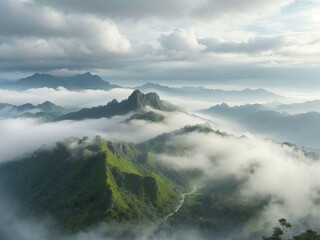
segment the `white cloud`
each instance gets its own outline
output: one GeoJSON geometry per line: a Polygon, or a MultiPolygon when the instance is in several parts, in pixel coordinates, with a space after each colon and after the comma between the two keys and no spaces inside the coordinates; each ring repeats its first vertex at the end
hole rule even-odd
{"type": "Polygon", "coordinates": [[[162,133],[174,131],[188,124],[195,124],[208,122],[207,120],[194,116],[183,113],[175,112],[166,113],[158,112],[165,116],[165,121],[160,123],[152,123],[141,120],[135,120],[125,124],[125,120],[129,118],[130,114],[122,116],[116,116],[111,118],[91,119],[80,121],[64,121],[44,123],[36,119],[10,119],[0,120],[0,150],[1,154],[0,158],[0,162],[12,159],[22,154],[30,153],[43,145],[51,146],[56,142],[72,136],[81,138],[84,136],[94,137],[99,135],[109,140],[116,141],[126,141],[138,143],[154,137],[162,133]],[[32,142],[27,140],[32,138],[32,142]]]}
{"type": "MultiPolygon", "coordinates": [[[[317,227],[316,224],[319,220],[319,214],[320,210],[317,200],[319,197],[320,179],[317,173],[320,169],[320,162],[308,158],[300,151],[288,146],[278,144],[272,141],[263,140],[250,135],[246,138],[225,137],[215,134],[191,133],[187,136],[178,136],[172,141],[186,147],[188,151],[185,155],[174,156],[159,154],[158,159],[178,168],[195,168],[203,170],[207,177],[215,179],[224,178],[228,176],[233,176],[240,181],[244,181],[244,185],[239,188],[243,197],[252,197],[254,198],[258,196],[271,197],[271,201],[266,207],[262,209],[262,214],[259,221],[254,221],[264,230],[269,223],[275,224],[277,220],[283,217],[287,219],[294,224],[306,222],[310,228],[317,227]]],[[[250,229],[259,229],[256,224],[255,227],[250,229]]]]}
{"type": "MultiPolygon", "coordinates": [[[[93,0],[89,4],[85,1],[36,0],[32,1],[4,0],[1,8],[0,35],[0,71],[5,72],[21,71],[25,72],[46,71],[56,71],[60,69],[96,71],[106,70],[109,78],[130,79],[134,80],[143,78],[164,79],[207,79],[205,80],[232,78],[241,82],[244,79],[263,79],[267,78],[279,80],[303,77],[311,66],[316,68],[319,63],[319,46],[315,42],[319,39],[317,11],[319,7],[318,1],[300,0],[273,0],[269,1],[237,0],[220,1],[222,0],[152,1],[141,0],[135,1],[108,1],[93,0]],[[303,43],[305,38],[310,39],[309,43],[303,43]],[[167,62],[168,70],[162,68],[167,62]]],[[[307,77],[315,79],[320,76],[318,72],[313,70],[307,77]]]]}
{"type": "Polygon", "coordinates": [[[159,41],[161,45],[165,50],[181,52],[190,52],[203,50],[205,47],[199,43],[194,33],[195,32],[189,32],[183,29],[175,29],[173,32],[168,35],[162,35],[159,39],[159,41]]]}
{"type": "MultiPolygon", "coordinates": [[[[36,41],[54,42],[67,52],[68,49],[64,49],[63,41],[71,41],[83,44],[82,48],[87,48],[87,53],[115,53],[126,53],[131,51],[131,45],[125,36],[121,35],[116,25],[111,20],[98,18],[92,15],[64,14],[57,10],[48,7],[36,5],[31,2],[22,2],[18,0],[4,0],[1,10],[2,20],[0,23],[0,33],[2,37],[12,37],[6,44],[14,48],[17,44],[19,47],[19,41],[29,41],[28,45],[33,42],[39,47],[38,51],[41,50],[41,45],[36,41]]],[[[28,57],[32,58],[31,53],[28,57]]],[[[65,47],[71,47],[67,45],[65,47]]]]}
{"type": "Polygon", "coordinates": [[[235,53],[256,54],[261,52],[270,51],[274,51],[280,48],[284,45],[284,39],[280,35],[275,37],[258,37],[250,39],[245,42],[224,42],[217,40],[219,39],[212,38],[200,39],[199,42],[207,47],[206,51],[210,52],[223,53],[235,53]]]}
{"type": "Polygon", "coordinates": [[[133,47],[128,39],[124,35],[120,33],[114,22],[109,19],[103,19],[92,15],[64,14],[58,10],[36,4],[32,2],[23,2],[16,0],[4,0],[0,13],[2,17],[0,24],[0,69],[18,69],[23,70],[35,68],[42,69],[60,69],[65,67],[70,68],[83,68],[83,64],[89,67],[93,64],[100,65],[104,62],[105,66],[110,65],[105,59],[111,60],[121,56],[131,56],[134,52],[133,47]]]}

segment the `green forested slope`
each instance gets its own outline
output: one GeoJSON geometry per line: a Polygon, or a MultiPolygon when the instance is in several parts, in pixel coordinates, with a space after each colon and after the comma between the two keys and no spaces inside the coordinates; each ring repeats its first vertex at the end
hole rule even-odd
{"type": "Polygon", "coordinates": [[[164,216],[174,209],[179,200],[180,195],[176,188],[176,185],[157,171],[139,162],[139,155],[133,146],[116,145],[98,137],[91,143],[86,140],[72,139],[66,142],[60,143],[52,150],[41,149],[35,152],[30,156],[20,160],[11,162],[1,165],[0,170],[0,179],[1,189],[10,198],[14,199],[19,203],[21,214],[40,216],[52,216],[63,228],[74,231],[83,229],[99,221],[138,222],[154,221],[164,216]]]}

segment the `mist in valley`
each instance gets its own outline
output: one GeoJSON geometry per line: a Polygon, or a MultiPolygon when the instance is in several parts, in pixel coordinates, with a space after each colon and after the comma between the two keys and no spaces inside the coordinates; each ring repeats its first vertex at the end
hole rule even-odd
{"type": "MultiPolygon", "coordinates": [[[[178,154],[163,153],[155,154],[154,158],[159,164],[175,170],[196,170],[201,172],[200,176],[191,183],[197,187],[197,191],[206,186],[229,179],[234,179],[239,185],[235,194],[241,199],[265,199],[265,205],[259,211],[255,218],[248,220],[241,229],[237,229],[237,235],[246,238],[265,234],[277,224],[277,219],[286,218],[295,226],[297,231],[307,228],[318,229],[317,223],[319,219],[319,206],[318,202],[320,185],[317,173],[320,169],[318,159],[312,159],[305,150],[289,145],[255,136],[247,132],[240,132],[234,135],[222,134],[218,132],[204,133],[196,131],[180,135],[175,135],[168,144],[181,147],[186,150],[178,154]]],[[[171,132],[187,125],[202,124],[215,130],[219,127],[214,121],[185,112],[173,112],[169,113],[156,110],[152,110],[165,117],[163,122],[154,123],[143,120],[126,121],[131,115],[117,116],[109,118],[75,121],[42,122],[41,120],[24,118],[0,120],[1,136],[1,162],[16,161],[41,147],[50,148],[54,147],[55,143],[71,136],[81,138],[85,136],[92,138],[99,135],[113,142],[130,142],[138,144],[161,134],[171,132]]],[[[126,239],[125,233],[119,232],[115,224],[102,223],[76,235],[62,233],[57,226],[53,219],[48,216],[45,220],[39,219],[20,218],[15,212],[16,206],[6,205],[4,196],[1,208],[1,229],[0,233],[9,239],[27,240],[32,239],[62,239],[126,239]]],[[[129,227],[130,239],[134,236],[138,239],[180,239],[183,235],[186,239],[205,238],[197,227],[187,230],[180,226],[176,232],[171,232],[168,226],[161,230],[161,224],[157,223],[152,226],[142,226],[138,233],[129,227]],[[146,231],[145,235],[141,237],[141,231],[146,231]]],[[[224,236],[228,239],[235,237],[232,234],[224,236]]],[[[228,133],[228,128],[220,129],[228,133]]]]}

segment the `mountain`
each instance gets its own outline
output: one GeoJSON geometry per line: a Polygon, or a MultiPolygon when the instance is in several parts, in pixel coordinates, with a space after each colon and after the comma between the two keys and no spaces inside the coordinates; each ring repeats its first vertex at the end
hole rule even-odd
{"type": "Polygon", "coordinates": [[[262,134],[267,137],[273,138],[282,142],[291,142],[302,146],[318,148],[320,145],[319,134],[320,136],[320,127],[318,123],[320,122],[320,113],[312,112],[297,114],[291,114],[274,111],[262,105],[257,104],[249,105],[251,104],[231,107],[226,104],[219,104],[221,105],[216,105],[202,112],[204,113],[218,117],[222,117],[241,125],[247,130],[255,133],[262,134]]]}
{"type": "Polygon", "coordinates": [[[107,90],[118,87],[120,86],[114,85],[113,85],[102,79],[97,75],[93,75],[89,72],[86,73],[77,75],[70,77],[65,77],[64,79],[72,86],[72,90],[79,90],[86,89],[99,90],[99,89],[103,90],[107,90]]]}
{"type": "Polygon", "coordinates": [[[174,106],[161,100],[157,94],[153,93],[143,94],[139,90],[135,90],[128,98],[120,102],[114,99],[106,105],[92,108],[84,108],[77,112],[73,112],[59,118],[57,120],[73,120],[92,119],[105,118],[109,118],[116,115],[124,115],[130,112],[140,112],[144,110],[144,108],[148,106],[158,110],[167,111],[172,111],[176,109],[174,106]]]}
{"type": "Polygon", "coordinates": [[[283,104],[278,106],[277,110],[280,111],[284,111],[290,113],[303,113],[315,111],[316,112],[320,112],[320,100],[312,100],[314,101],[309,101],[301,103],[283,104]]]}
{"type": "Polygon", "coordinates": [[[19,160],[6,163],[0,166],[0,191],[9,199],[15,199],[20,207],[20,215],[43,217],[52,216],[62,228],[71,231],[81,231],[93,225],[102,221],[130,222],[141,223],[151,221],[157,221],[173,210],[179,202],[180,195],[178,186],[159,172],[141,161],[140,153],[133,145],[122,143],[116,144],[98,137],[92,140],[72,138],[59,143],[52,149],[40,149],[29,156],[19,160]]]}
{"type": "MultiPolygon", "coordinates": [[[[253,232],[257,231],[258,235],[254,237],[243,238],[238,236],[248,236],[248,230],[247,226],[259,219],[265,208],[269,205],[272,198],[258,195],[245,197],[241,192],[246,183],[246,174],[242,177],[230,175],[223,177],[204,174],[205,170],[194,168],[176,168],[159,160],[159,156],[163,155],[190,157],[192,146],[173,140],[177,138],[182,139],[193,136],[194,133],[213,134],[235,140],[234,136],[213,130],[207,125],[187,126],[175,131],[163,134],[139,144],[108,141],[98,136],[93,139],[83,138],[70,138],[57,144],[53,148],[43,147],[33,153],[16,160],[0,164],[0,193],[5,202],[17,203],[17,212],[21,218],[44,219],[51,218],[63,230],[69,232],[84,232],[102,222],[107,222],[107,227],[102,227],[106,232],[105,239],[112,239],[112,231],[109,236],[108,227],[126,237],[120,239],[133,239],[129,227],[131,223],[139,229],[139,224],[146,226],[152,222],[152,231],[156,234],[168,231],[177,233],[181,230],[190,229],[198,229],[208,239],[224,237],[229,236],[225,239],[260,239],[262,229],[256,229],[254,224],[253,232]],[[194,184],[193,191],[189,191],[194,184]]],[[[248,175],[252,174],[252,168],[246,168],[248,175]]],[[[144,239],[164,239],[158,237],[144,239]]]]}
{"type": "Polygon", "coordinates": [[[60,77],[54,76],[47,74],[43,74],[37,73],[31,76],[12,82],[0,83],[0,88],[4,89],[23,90],[34,88],[44,88],[42,87],[54,88],[63,87],[69,90],[78,90],[91,89],[95,90],[97,89],[108,90],[117,87],[116,85],[112,85],[106,81],[105,81],[96,75],[92,75],[92,74],[88,72],[86,73],[77,75],[70,77],[60,77]]]}
{"type": "Polygon", "coordinates": [[[175,88],[149,82],[144,85],[136,88],[145,91],[158,91],[166,93],[175,96],[187,97],[207,100],[223,102],[224,101],[246,101],[250,100],[263,101],[269,101],[280,100],[284,98],[271,92],[270,92],[260,88],[258,89],[249,89],[249,88],[238,91],[234,90],[229,91],[218,89],[210,89],[202,87],[191,87],[193,86],[179,87],[175,88]]]}
{"type": "Polygon", "coordinates": [[[57,88],[60,86],[64,87],[68,89],[71,87],[65,80],[48,74],[43,74],[37,73],[33,75],[16,81],[17,82],[10,83],[13,89],[22,90],[33,88],[41,88],[45,87],[52,88],[57,88]]]}
{"type": "Polygon", "coordinates": [[[157,161],[153,153],[168,153],[176,149],[176,153],[183,151],[180,146],[172,143],[173,137],[193,132],[216,133],[205,126],[187,126],[177,131],[165,134],[146,142],[136,145],[122,142],[114,143],[106,140],[98,136],[93,139],[83,138],[84,139],[70,138],[58,143],[53,147],[43,147],[32,153],[16,160],[0,164],[0,195],[8,202],[16,202],[20,217],[27,217],[33,216],[38,218],[51,216],[62,229],[69,231],[81,231],[97,223],[103,222],[136,223],[159,222],[175,210],[180,201],[181,193],[189,188],[192,180],[201,176],[200,170],[182,170],[174,169],[157,161]]]}
{"type": "Polygon", "coordinates": [[[18,106],[4,103],[0,103],[0,119],[9,118],[27,117],[38,118],[42,118],[46,120],[52,120],[60,116],[67,114],[70,110],[64,108],[56,105],[51,102],[47,101],[43,103],[38,105],[34,105],[29,103],[21,105],[18,106]]]}
{"type": "Polygon", "coordinates": [[[41,111],[49,113],[50,112],[65,112],[66,110],[66,109],[60,106],[58,106],[49,101],[47,101],[43,103],[36,106],[37,109],[38,107],[41,111]]]}
{"type": "Polygon", "coordinates": [[[17,203],[19,216],[24,217],[51,218],[64,230],[75,232],[81,232],[101,222],[106,222],[120,229],[124,228],[124,234],[129,234],[127,239],[131,239],[127,226],[131,223],[137,224],[155,223],[155,233],[166,231],[176,231],[187,228],[193,229],[198,228],[209,240],[214,236],[224,236],[238,231],[249,222],[254,220],[268,203],[268,199],[259,198],[254,199],[239,197],[242,182],[233,178],[221,179],[214,176],[207,178],[201,169],[177,168],[158,160],[159,155],[164,154],[188,157],[190,149],[189,144],[183,145],[173,139],[177,138],[187,138],[189,134],[198,133],[232,137],[231,135],[213,130],[207,125],[185,126],[178,130],[160,135],[152,139],[136,145],[122,142],[116,143],[97,137],[93,139],[83,138],[71,138],[62,142],[58,142],[54,148],[42,148],[25,157],[0,165],[0,195],[6,197],[6,201],[17,203]],[[181,193],[189,192],[194,184],[197,184],[196,192],[189,196],[181,193]],[[185,202],[181,206],[181,196],[185,197],[185,202]],[[200,179],[206,179],[205,183],[199,184],[200,179]],[[178,212],[172,213],[176,210],[177,206],[181,207],[178,212]]]}

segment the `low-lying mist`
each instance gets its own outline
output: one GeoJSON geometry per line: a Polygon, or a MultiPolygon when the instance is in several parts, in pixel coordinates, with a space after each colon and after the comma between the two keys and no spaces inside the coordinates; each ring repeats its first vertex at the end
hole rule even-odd
{"type": "Polygon", "coordinates": [[[269,229],[276,224],[277,220],[283,217],[286,218],[295,225],[302,225],[317,229],[320,227],[316,224],[320,221],[320,206],[319,202],[320,178],[318,173],[320,170],[320,162],[307,157],[303,151],[295,147],[277,143],[273,141],[260,139],[251,135],[244,137],[223,136],[218,134],[190,133],[186,136],[178,136],[172,141],[188,148],[187,154],[174,156],[164,154],[157,156],[159,160],[178,169],[187,169],[194,168],[202,170],[205,175],[205,179],[221,179],[231,176],[241,182],[240,193],[240,197],[253,198],[258,196],[270,199],[268,205],[262,210],[259,219],[249,225],[247,229],[269,229]]]}
{"type": "Polygon", "coordinates": [[[99,135],[109,140],[116,141],[127,141],[137,143],[144,141],[165,132],[169,132],[177,129],[189,124],[196,124],[208,122],[207,120],[181,112],[174,112],[168,113],[157,111],[165,117],[165,121],[158,123],[149,122],[142,120],[136,120],[125,122],[131,115],[117,116],[110,118],[93,119],[78,121],[43,122],[37,119],[23,118],[0,120],[0,150],[1,154],[0,158],[0,162],[12,159],[22,154],[30,153],[43,145],[51,145],[56,142],[72,136],[81,138],[85,136],[93,137],[99,135]]]}
{"type": "Polygon", "coordinates": [[[93,90],[71,91],[61,87],[57,89],[47,88],[43,88],[31,89],[22,91],[4,90],[0,89],[0,103],[9,103],[15,105],[21,105],[27,103],[36,104],[40,104],[46,101],[49,101],[61,106],[68,108],[75,108],[90,107],[107,104],[110,101],[114,99],[121,100],[129,96],[133,90],[124,88],[117,88],[106,91],[104,90],[93,90]]]}
{"type": "MultiPolygon", "coordinates": [[[[307,157],[304,151],[288,145],[262,139],[247,133],[246,136],[238,137],[209,133],[193,132],[174,137],[171,145],[178,144],[188,150],[182,154],[176,155],[160,154],[155,157],[159,162],[176,169],[200,169],[203,173],[203,177],[194,183],[199,190],[208,180],[213,181],[231,177],[241,182],[239,189],[239,198],[253,199],[259,197],[268,199],[268,204],[262,208],[258,217],[252,221],[247,222],[245,227],[238,235],[249,240],[253,233],[263,233],[276,225],[278,219],[285,218],[290,222],[304,230],[308,228],[319,229],[317,224],[320,220],[320,178],[318,174],[320,168],[320,164],[318,160],[307,157]]],[[[39,119],[20,118],[0,120],[0,163],[17,158],[22,155],[30,153],[43,145],[52,146],[56,142],[72,136],[81,138],[85,136],[93,137],[97,135],[112,141],[127,141],[135,143],[139,143],[164,133],[176,130],[186,125],[209,123],[214,128],[223,126],[227,132],[231,125],[221,120],[217,125],[205,118],[181,112],[164,112],[153,110],[165,117],[164,121],[156,123],[143,120],[126,121],[131,115],[118,116],[107,118],[76,121],[43,122],[39,119]]],[[[0,239],[11,240],[51,240],[55,239],[70,240],[135,239],[140,240],[159,239],[203,239],[202,233],[197,229],[181,229],[174,231],[167,226],[162,230],[162,225],[134,226],[122,226],[121,229],[132,229],[129,237],[124,235],[117,225],[103,223],[88,230],[75,234],[67,234],[60,232],[52,219],[23,219],[15,213],[12,203],[8,204],[4,202],[5,197],[0,195],[0,239]]],[[[49,100],[66,107],[92,106],[106,103],[113,98],[122,99],[128,96],[133,90],[127,89],[115,89],[108,91],[88,91],[74,92],[63,89],[54,90],[46,89],[33,89],[21,92],[16,92],[0,90],[0,102],[7,102],[15,104],[22,104],[27,101],[36,104],[49,100]]],[[[183,99],[171,102],[180,105],[188,105],[189,100],[183,99]]],[[[189,109],[196,109],[202,106],[203,102],[198,102],[194,105],[189,105],[189,109]]],[[[240,136],[242,129],[234,131],[240,136]]],[[[229,236],[225,239],[233,238],[236,236],[229,236]]]]}

